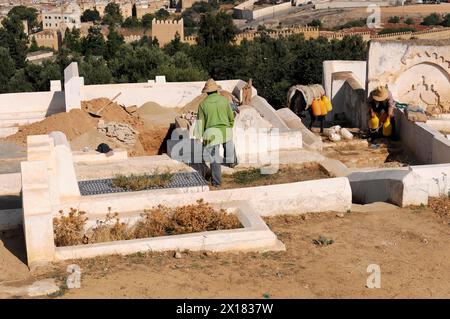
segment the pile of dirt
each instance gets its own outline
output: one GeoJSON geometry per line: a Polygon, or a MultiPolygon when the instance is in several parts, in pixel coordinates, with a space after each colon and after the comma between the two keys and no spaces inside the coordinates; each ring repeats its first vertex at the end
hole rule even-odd
{"type": "MultiPolygon", "coordinates": [[[[65,113],[59,113],[48,117],[41,121],[19,127],[19,131],[15,134],[5,138],[20,145],[26,145],[27,135],[33,135],[48,134],[53,131],[60,131],[64,133],[71,144],[73,151],[81,150],[85,147],[94,148],[101,143],[107,143],[113,147],[127,149],[130,156],[157,155],[169,129],[168,125],[163,127],[151,122],[142,120],[137,112],[131,114],[125,110],[122,106],[105,98],[99,98],[88,101],[82,101],[81,109],[75,109],[65,113]],[[135,145],[128,145],[119,141],[115,141],[103,134],[99,134],[97,130],[99,119],[107,123],[113,122],[125,124],[137,132],[137,137],[135,145]],[[101,117],[97,117],[90,114],[99,112],[103,108],[100,113],[101,117]]],[[[148,111],[148,106],[143,109],[148,111]]]]}
{"type": "Polygon", "coordinates": [[[59,113],[51,116],[41,121],[33,123],[28,125],[20,126],[18,132],[6,138],[6,140],[12,141],[21,145],[26,145],[27,135],[36,135],[47,134],[53,131],[60,131],[64,133],[69,141],[97,126],[97,119],[92,117],[86,111],[75,109],[67,113],[59,113]]]}
{"type": "Polygon", "coordinates": [[[155,102],[147,102],[137,109],[135,113],[139,118],[141,120],[144,122],[146,126],[151,126],[168,127],[172,122],[173,124],[175,119],[178,115],[181,109],[172,107],[164,107],[160,105],[155,102]]]}
{"type": "Polygon", "coordinates": [[[128,113],[123,107],[116,103],[111,101],[106,98],[98,98],[87,101],[82,101],[81,107],[87,114],[88,110],[92,112],[97,112],[101,110],[106,104],[107,106],[100,113],[102,119],[106,122],[115,122],[124,123],[129,125],[138,130],[143,124],[141,120],[137,117],[128,113]]]}
{"type": "Polygon", "coordinates": [[[182,113],[195,112],[197,112],[199,106],[207,96],[207,94],[206,93],[202,93],[184,106],[181,110],[182,113]]]}
{"type": "Polygon", "coordinates": [[[136,112],[140,115],[138,116],[144,116],[159,115],[167,113],[172,113],[173,111],[172,109],[168,107],[164,107],[155,102],[148,102],[139,107],[136,112]]]}

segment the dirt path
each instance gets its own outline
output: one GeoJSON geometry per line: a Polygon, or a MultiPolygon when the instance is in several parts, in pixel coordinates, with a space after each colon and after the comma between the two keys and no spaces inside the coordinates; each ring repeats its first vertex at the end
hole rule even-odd
{"type": "MultiPolygon", "coordinates": [[[[62,298],[217,298],[221,297],[280,298],[349,298],[382,297],[394,298],[407,297],[450,297],[450,275],[447,270],[450,266],[450,228],[448,222],[426,208],[415,208],[401,209],[387,204],[379,203],[369,206],[354,206],[351,212],[339,217],[334,213],[309,214],[305,216],[280,216],[266,219],[269,225],[286,245],[287,252],[224,254],[184,253],[181,259],[174,258],[172,253],[138,254],[126,257],[116,256],[79,261],[74,261],[82,267],[82,289],[67,290],[62,298]],[[378,264],[381,268],[381,289],[369,289],[365,287],[368,275],[366,271],[368,264],[378,264]],[[333,244],[321,247],[315,245],[312,241],[322,236],[335,240],[333,244]]],[[[25,280],[28,275],[24,265],[5,248],[0,245],[0,281],[25,280]]],[[[67,263],[58,264],[47,276],[65,278],[67,263]]]]}

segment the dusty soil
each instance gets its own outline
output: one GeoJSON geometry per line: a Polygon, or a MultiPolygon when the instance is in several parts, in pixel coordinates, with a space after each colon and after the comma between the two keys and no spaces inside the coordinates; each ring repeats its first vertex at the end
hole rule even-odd
{"type": "MultiPolygon", "coordinates": [[[[316,10],[312,9],[303,10],[283,17],[280,21],[284,25],[288,26],[294,24],[299,25],[303,25],[312,21],[312,19],[320,19],[325,28],[331,28],[345,23],[351,20],[366,19],[373,11],[367,11],[367,8],[327,9],[316,10]]],[[[394,7],[381,7],[381,19],[383,23],[386,23],[389,18],[396,15],[406,19],[409,17],[415,19],[417,23],[421,23],[421,18],[435,12],[442,13],[450,12],[450,4],[443,3],[439,5],[413,5],[394,7]]]]}
{"type": "Polygon", "coordinates": [[[300,216],[279,216],[266,219],[270,227],[286,245],[287,252],[253,253],[235,253],[207,254],[199,252],[184,252],[181,259],[175,259],[173,253],[136,254],[131,256],[114,256],[61,263],[31,276],[21,261],[10,249],[23,258],[22,236],[18,233],[0,236],[4,246],[0,244],[0,281],[22,281],[39,278],[66,278],[65,270],[69,263],[76,263],[82,267],[82,288],[65,291],[64,298],[177,298],[245,297],[256,298],[268,297],[273,298],[375,298],[450,297],[448,286],[450,275],[447,270],[450,266],[450,226],[446,221],[426,207],[417,207],[400,209],[391,205],[378,203],[370,206],[356,206],[342,217],[333,212],[300,216]],[[364,286],[369,275],[366,271],[369,264],[378,264],[381,268],[381,289],[369,289],[364,286]],[[333,244],[326,246],[316,246],[313,241],[321,236],[334,240],[333,244]]]}
{"type": "Polygon", "coordinates": [[[4,140],[15,143],[19,145],[26,145],[26,140],[28,135],[48,134],[53,131],[62,131],[66,136],[71,145],[73,151],[79,151],[86,147],[94,150],[101,143],[107,143],[113,148],[118,148],[127,149],[130,156],[156,155],[160,153],[162,144],[169,130],[170,122],[170,118],[174,119],[174,115],[167,113],[163,120],[153,113],[146,112],[142,112],[142,119],[139,112],[131,114],[126,111],[123,107],[116,103],[107,104],[111,101],[105,98],[99,98],[88,101],[82,101],[82,105],[80,110],[72,110],[67,113],[61,113],[53,115],[41,121],[20,127],[17,133],[8,137],[4,140]],[[138,133],[138,142],[131,146],[109,137],[97,131],[97,124],[100,119],[109,122],[115,122],[124,123],[134,128],[138,133]],[[98,113],[101,109],[101,118],[90,115],[90,112],[98,113]]]}
{"type": "Polygon", "coordinates": [[[286,165],[280,165],[278,172],[274,174],[260,175],[259,173],[259,169],[253,170],[246,170],[238,171],[238,176],[230,174],[222,176],[222,183],[221,187],[216,189],[226,189],[258,186],[278,184],[297,182],[309,180],[329,178],[330,175],[316,163],[308,163],[306,164],[296,165],[292,164],[286,165]],[[254,177],[247,178],[245,182],[246,183],[240,182],[239,175],[248,173],[253,174],[254,177]]]}
{"type": "Polygon", "coordinates": [[[354,138],[353,140],[347,141],[344,140],[336,143],[324,140],[325,146],[321,154],[330,158],[339,160],[350,168],[378,168],[399,167],[418,164],[415,158],[405,149],[400,141],[394,141],[390,139],[376,139],[376,146],[370,145],[365,139],[354,138]]]}

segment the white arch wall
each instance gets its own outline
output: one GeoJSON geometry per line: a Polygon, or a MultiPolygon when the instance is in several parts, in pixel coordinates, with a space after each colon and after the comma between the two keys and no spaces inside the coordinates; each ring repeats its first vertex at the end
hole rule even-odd
{"type": "Polygon", "coordinates": [[[371,41],[369,50],[367,70],[367,95],[379,85],[388,85],[395,99],[405,103],[411,101],[420,102],[424,107],[427,103],[425,101],[419,100],[420,96],[428,96],[427,99],[432,100],[432,95],[444,97],[448,100],[450,84],[449,82],[450,76],[450,40],[404,40],[400,41],[371,41]]]}

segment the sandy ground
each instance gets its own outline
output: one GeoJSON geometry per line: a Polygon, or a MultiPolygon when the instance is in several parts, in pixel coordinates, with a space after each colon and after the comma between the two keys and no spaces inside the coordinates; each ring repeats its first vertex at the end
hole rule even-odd
{"type": "Polygon", "coordinates": [[[400,141],[394,141],[390,139],[378,139],[375,145],[371,145],[364,139],[356,138],[350,141],[345,141],[345,140],[335,143],[324,139],[324,148],[321,152],[322,155],[332,159],[336,159],[340,161],[350,168],[383,168],[402,167],[408,165],[414,165],[419,164],[412,154],[405,149],[400,141]]]}
{"type": "MultiPolygon", "coordinates": [[[[303,25],[312,21],[312,19],[320,19],[324,27],[329,28],[339,25],[341,25],[351,20],[366,19],[373,11],[367,11],[367,8],[346,8],[344,9],[322,9],[320,10],[308,9],[285,16],[281,19],[271,21],[275,26],[279,22],[287,26],[295,24],[303,25]]],[[[410,17],[414,19],[418,19],[417,22],[421,22],[420,18],[435,12],[442,14],[449,13],[450,11],[450,3],[443,3],[439,5],[413,5],[394,7],[381,7],[381,18],[382,22],[386,22],[390,17],[395,15],[406,18],[410,17]]]]}
{"type": "MultiPolygon", "coordinates": [[[[63,298],[209,298],[213,297],[290,298],[356,298],[379,297],[397,298],[404,297],[450,297],[449,283],[450,275],[447,270],[450,266],[450,230],[448,222],[424,207],[401,209],[388,204],[379,203],[366,206],[355,206],[341,218],[335,213],[310,214],[303,216],[279,216],[266,219],[270,227],[286,245],[286,252],[224,254],[184,253],[181,259],[174,258],[172,253],[137,254],[125,257],[117,256],[70,262],[80,265],[82,269],[82,288],[65,291],[63,298]],[[369,264],[378,264],[381,268],[381,289],[369,289],[364,286],[369,275],[366,271],[369,264]],[[322,236],[335,240],[333,244],[326,246],[316,246],[312,241],[322,236]]],[[[22,238],[19,232],[1,236],[0,255],[0,281],[28,281],[32,278],[66,278],[65,270],[69,262],[56,265],[52,269],[30,276],[25,266],[18,257],[23,258],[20,247],[22,238]]]]}

